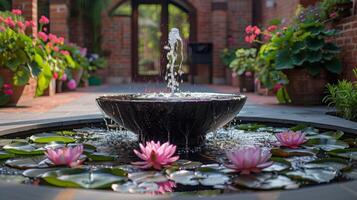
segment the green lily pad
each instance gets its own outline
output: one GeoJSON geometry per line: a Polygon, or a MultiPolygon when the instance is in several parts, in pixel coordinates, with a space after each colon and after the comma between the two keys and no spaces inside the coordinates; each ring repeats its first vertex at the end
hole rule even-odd
{"type": "Polygon", "coordinates": [[[197,168],[201,166],[203,164],[200,162],[198,162],[186,160],[179,160],[175,163],[179,166],[179,169],[184,170],[192,170],[197,168]]]}
{"type": "Polygon", "coordinates": [[[129,181],[123,184],[114,184],[110,187],[114,190],[112,191],[123,193],[153,193],[159,190],[159,185],[156,183],[152,182],[148,182],[138,183],[129,181]]]}
{"type": "Polygon", "coordinates": [[[89,153],[85,152],[85,154],[90,160],[91,161],[113,161],[116,157],[105,153],[95,152],[89,153]]]}
{"type": "Polygon", "coordinates": [[[331,151],[328,152],[329,155],[339,157],[355,160],[357,160],[357,148],[353,148],[351,149],[339,149],[331,151]]]}
{"type": "Polygon", "coordinates": [[[266,126],[262,124],[258,124],[254,123],[252,124],[241,124],[237,127],[241,130],[248,131],[256,131],[260,128],[266,127],[266,126]]]}
{"type": "Polygon", "coordinates": [[[274,157],[270,159],[275,162],[273,163],[274,164],[269,167],[263,169],[262,171],[265,172],[278,172],[286,170],[290,168],[291,167],[291,163],[288,161],[282,158],[280,158],[274,157]]]}
{"type": "Polygon", "coordinates": [[[259,174],[241,175],[234,179],[233,183],[240,186],[252,189],[268,190],[279,189],[294,189],[299,187],[299,184],[285,176],[280,175],[276,175],[264,173],[259,174]]]}
{"type": "Polygon", "coordinates": [[[223,185],[229,182],[230,180],[230,179],[227,175],[220,173],[200,173],[200,174],[196,176],[198,176],[200,177],[199,182],[201,185],[208,186],[214,186],[223,185]]]}
{"type": "Polygon", "coordinates": [[[285,149],[275,148],[270,150],[273,156],[278,157],[285,157],[302,156],[311,156],[315,154],[309,150],[303,149],[285,149]]]}
{"type": "Polygon", "coordinates": [[[38,169],[28,169],[23,172],[23,176],[31,178],[39,178],[44,174],[48,172],[58,170],[62,168],[46,168],[40,169],[36,168],[38,169]]]}
{"type": "Polygon", "coordinates": [[[15,184],[21,184],[28,180],[29,180],[29,179],[23,176],[19,175],[6,175],[0,174],[0,183],[15,184]]]}
{"type": "Polygon", "coordinates": [[[67,136],[65,136],[53,133],[42,133],[40,134],[32,135],[30,138],[31,141],[35,143],[42,143],[59,142],[68,143],[72,143],[76,141],[74,138],[67,136]]]}
{"type": "Polygon", "coordinates": [[[5,163],[6,165],[11,167],[14,168],[22,169],[39,168],[45,168],[50,166],[48,165],[47,164],[47,159],[43,156],[34,156],[32,157],[18,158],[7,160],[5,163]]]}
{"type": "Polygon", "coordinates": [[[91,171],[87,169],[62,169],[54,171],[48,172],[42,175],[42,179],[43,179],[48,183],[55,186],[62,187],[84,188],[87,189],[101,189],[110,188],[111,184],[123,182],[126,180],[126,177],[113,174],[112,169],[100,169],[91,171]]]}
{"type": "Polygon", "coordinates": [[[44,153],[44,149],[42,148],[37,148],[35,145],[24,142],[16,142],[4,146],[3,149],[8,152],[10,153],[22,155],[39,155],[44,153]]]}
{"type": "Polygon", "coordinates": [[[304,165],[304,168],[310,169],[319,168],[324,169],[337,170],[337,171],[345,169],[348,167],[348,163],[346,160],[337,158],[322,158],[324,159],[320,159],[309,162],[304,165]]]}
{"type": "Polygon", "coordinates": [[[11,158],[16,156],[15,155],[4,151],[0,151],[0,160],[11,158]]]}
{"type": "Polygon", "coordinates": [[[349,147],[350,146],[346,143],[342,141],[333,139],[319,138],[314,138],[316,139],[311,139],[307,141],[304,145],[305,147],[310,148],[317,148],[321,149],[325,151],[330,151],[338,149],[345,149],[349,147]]]}
{"type": "Polygon", "coordinates": [[[334,179],[337,175],[337,171],[336,170],[320,169],[305,169],[303,170],[293,171],[286,173],[287,176],[293,179],[300,180],[305,180],[314,182],[319,183],[327,183],[334,179]]]}
{"type": "Polygon", "coordinates": [[[128,176],[129,179],[136,183],[151,182],[157,183],[161,182],[165,182],[168,181],[168,178],[161,173],[156,171],[145,171],[141,172],[129,173],[128,176]]]}
{"type": "Polygon", "coordinates": [[[344,134],[344,132],[342,131],[330,131],[322,133],[316,135],[308,136],[306,137],[309,139],[333,139],[337,140],[341,138],[344,134]]]}
{"type": "Polygon", "coordinates": [[[169,175],[169,179],[174,181],[175,182],[180,184],[194,186],[199,185],[199,182],[197,177],[195,173],[196,172],[184,170],[182,170],[174,172],[169,175]]]}
{"type": "Polygon", "coordinates": [[[19,142],[28,142],[24,139],[0,139],[0,147],[2,147],[12,143],[19,142]]]}

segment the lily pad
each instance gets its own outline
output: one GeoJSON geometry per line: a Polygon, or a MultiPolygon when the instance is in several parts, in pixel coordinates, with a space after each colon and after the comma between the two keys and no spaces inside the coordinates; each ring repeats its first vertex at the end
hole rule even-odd
{"type": "Polygon", "coordinates": [[[307,141],[304,145],[305,147],[310,148],[317,148],[321,149],[325,151],[330,151],[338,149],[344,149],[349,147],[350,146],[346,143],[342,141],[333,139],[319,138],[315,138],[317,139],[311,139],[307,141]]]}
{"type": "Polygon", "coordinates": [[[230,178],[226,175],[219,173],[201,173],[199,181],[201,185],[208,186],[212,186],[223,185],[229,182],[230,180],[230,178]]]}
{"type": "Polygon", "coordinates": [[[303,170],[293,171],[286,173],[287,176],[293,179],[300,180],[305,180],[314,182],[319,183],[327,183],[334,179],[337,175],[337,171],[336,170],[320,169],[305,169],[303,170]]]}
{"type": "Polygon", "coordinates": [[[179,171],[174,172],[169,175],[169,179],[172,180],[177,183],[185,185],[189,185],[194,186],[199,185],[199,182],[197,177],[194,171],[181,170],[179,171]]]}
{"type": "Polygon", "coordinates": [[[113,161],[116,157],[109,154],[97,152],[92,152],[94,153],[85,153],[85,154],[90,160],[91,161],[113,161]]]}
{"type": "Polygon", "coordinates": [[[306,137],[309,139],[333,139],[337,140],[341,138],[344,134],[344,132],[342,131],[330,131],[322,133],[316,135],[308,136],[306,137]]]}
{"type": "Polygon", "coordinates": [[[48,162],[48,160],[43,156],[32,156],[34,157],[17,158],[8,160],[4,163],[8,166],[15,168],[21,169],[40,168],[44,168],[49,167],[48,162]]]}
{"type": "Polygon", "coordinates": [[[198,162],[186,160],[179,160],[175,163],[179,166],[179,169],[184,170],[192,170],[197,168],[201,166],[203,164],[200,162],[198,162]]]}
{"type": "Polygon", "coordinates": [[[264,173],[260,173],[262,174],[241,175],[234,179],[233,182],[234,183],[240,186],[252,189],[270,190],[275,189],[294,189],[299,187],[299,184],[285,176],[280,175],[276,175],[264,173]]]}
{"type": "Polygon", "coordinates": [[[353,149],[339,149],[331,151],[328,152],[329,155],[339,157],[355,160],[357,160],[357,149],[355,148],[351,148],[353,149]]]}
{"type": "Polygon", "coordinates": [[[157,183],[160,182],[164,182],[168,181],[168,178],[161,173],[160,172],[152,171],[142,171],[144,172],[129,173],[128,176],[129,179],[136,183],[151,182],[157,183]]]}
{"type": "Polygon", "coordinates": [[[59,170],[61,168],[45,168],[41,169],[28,169],[23,172],[23,176],[31,178],[39,178],[44,174],[51,171],[59,170]]]}
{"type": "Polygon", "coordinates": [[[0,151],[0,160],[11,158],[16,156],[15,155],[4,151],[0,151]]]}
{"type": "Polygon", "coordinates": [[[44,149],[42,148],[37,148],[35,145],[24,142],[16,142],[4,146],[3,149],[8,152],[10,153],[22,155],[39,155],[44,153],[44,149]]]}
{"type": "Polygon", "coordinates": [[[315,154],[310,150],[302,149],[285,149],[275,148],[270,150],[273,156],[278,157],[285,157],[302,156],[311,156],[315,154]]]}
{"type": "Polygon", "coordinates": [[[0,139],[0,147],[2,147],[12,143],[19,142],[28,142],[24,139],[0,139]]]}
{"type": "Polygon", "coordinates": [[[100,169],[91,171],[87,169],[62,169],[59,170],[48,172],[42,175],[42,178],[49,184],[61,187],[85,188],[88,189],[101,189],[110,188],[111,184],[118,183],[125,181],[126,177],[122,176],[114,175],[111,169],[100,169]]]}
{"type": "Polygon", "coordinates": [[[138,183],[130,182],[126,182],[128,183],[120,184],[113,184],[111,187],[113,190],[114,191],[122,193],[153,193],[158,190],[159,190],[159,185],[155,183],[151,182],[147,182],[136,184],[138,183]]]}
{"type": "Polygon", "coordinates": [[[30,138],[31,141],[35,143],[42,143],[59,142],[68,143],[72,143],[76,141],[74,138],[67,136],[65,136],[53,133],[42,133],[40,134],[32,135],[30,138]]]}
{"type": "Polygon", "coordinates": [[[333,158],[322,158],[324,159],[320,159],[309,162],[304,165],[304,168],[311,169],[317,168],[335,170],[337,171],[345,169],[348,167],[348,163],[347,161],[343,159],[333,158]]]}
{"type": "Polygon", "coordinates": [[[274,157],[270,159],[275,162],[272,163],[274,164],[269,167],[263,169],[262,171],[265,172],[278,172],[286,170],[290,168],[291,166],[290,162],[282,158],[278,158],[274,157]]]}
{"type": "Polygon", "coordinates": [[[242,124],[237,127],[241,130],[248,131],[256,131],[260,128],[266,127],[266,126],[262,124],[258,124],[255,123],[251,124],[242,124]]]}
{"type": "Polygon", "coordinates": [[[0,174],[0,183],[15,184],[19,184],[23,183],[28,180],[29,180],[29,179],[23,176],[19,175],[6,175],[0,174]]]}

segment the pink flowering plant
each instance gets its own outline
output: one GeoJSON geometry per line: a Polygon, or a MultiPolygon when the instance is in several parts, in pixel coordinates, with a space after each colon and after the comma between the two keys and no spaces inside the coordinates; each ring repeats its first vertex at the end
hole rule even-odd
{"type": "Polygon", "coordinates": [[[132,164],[137,166],[140,168],[144,169],[148,169],[152,168],[157,170],[161,170],[164,167],[170,165],[179,159],[179,156],[174,156],[174,155],[176,151],[176,146],[167,142],[163,144],[159,142],[149,141],[151,142],[146,142],[146,143],[145,147],[142,143],[139,144],[140,148],[140,152],[139,150],[134,150],[134,152],[142,161],[137,162],[133,162],[132,164]]]}
{"type": "Polygon", "coordinates": [[[0,106],[6,105],[9,102],[10,98],[13,94],[13,90],[12,85],[8,83],[4,83],[4,81],[2,77],[0,77],[0,106]]]}
{"type": "Polygon", "coordinates": [[[274,136],[276,137],[278,141],[280,146],[294,149],[299,148],[299,146],[307,141],[305,134],[303,132],[299,131],[293,132],[295,131],[287,131],[285,132],[278,133],[274,136]]]}
{"type": "Polygon", "coordinates": [[[46,150],[45,154],[48,160],[50,160],[52,165],[57,166],[61,166],[76,167],[80,165],[81,165],[84,160],[80,158],[83,153],[83,145],[78,145],[73,147],[68,147],[56,148],[54,149],[50,148],[46,149],[46,150]]]}
{"type": "Polygon", "coordinates": [[[259,173],[263,169],[268,167],[272,165],[273,163],[274,162],[270,161],[271,155],[270,150],[256,146],[246,146],[235,150],[226,152],[226,155],[230,163],[225,165],[228,168],[235,170],[236,172],[240,172],[242,174],[259,173]]]}

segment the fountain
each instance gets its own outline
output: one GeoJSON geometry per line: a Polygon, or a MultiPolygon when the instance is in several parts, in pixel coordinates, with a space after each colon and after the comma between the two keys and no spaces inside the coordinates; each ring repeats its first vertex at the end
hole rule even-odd
{"type": "Polygon", "coordinates": [[[110,96],[102,96],[96,99],[99,106],[106,115],[125,128],[139,135],[139,140],[142,142],[151,140],[164,142],[168,141],[181,147],[191,148],[201,146],[206,134],[223,126],[233,119],[239,112],[242,108],[246,100],[246,96],[238,94],[200,93],[184,93],[179,91],[179,79],[183,72],[181,68],[183,57],[183,49],[182,40],[178,29],[173,28],[169,35],[169,40],[168,44],[165,48],[168,52],[167,57],[168,61],[166,79],[170,93],[121,94],[110,96]],[[180,56],[176,53],[180,49],[180,56]]]}

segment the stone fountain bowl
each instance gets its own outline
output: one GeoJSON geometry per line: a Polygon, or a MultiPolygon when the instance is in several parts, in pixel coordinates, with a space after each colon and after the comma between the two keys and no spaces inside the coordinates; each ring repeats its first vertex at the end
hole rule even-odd
{"type": "Polygon", "coordinates": [[[218,128],[223,126],[229,122],[239,113],[246,101],[247,97],[243,95],[235,94],[203,93],[179,93],[179,96],[171,96],[167,93],[162,94],[147,93],[143,94],[121,94],[110,96],[101,96],[96,99],[99,106],[105,114],[122,126],[131,131],[138,134],[140,142],[150,141],[151,140],[164,142],[168,141],[181,147],[197,147],[201,145],[207,133],[213,131],[218,128]]]}

